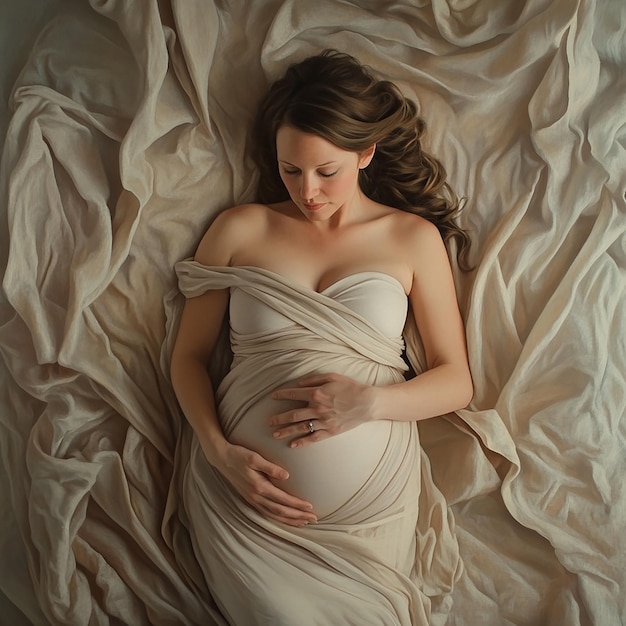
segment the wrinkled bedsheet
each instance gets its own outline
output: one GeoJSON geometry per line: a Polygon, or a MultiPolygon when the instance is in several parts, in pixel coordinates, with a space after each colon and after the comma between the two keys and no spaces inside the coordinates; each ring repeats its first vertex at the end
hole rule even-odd
{"type": "Polygon", "coordinates": [[[247,156],[247,129],[260,94],[290,63],[329,46],[351,52],[416,99],[428,126],[428,145],[446,165],[454,188],[467,199],[461,222],[472,231],[474,272],[455,270],[476,394],[467,410],[419,424],[434,482],[447,498],[464,569],[459,581],[433,607],[432,623],[441,626],[619,625],[626,620],[626,237],[626,5],[618,0],[431,0],[265,0],[66,1],[59,4],[29,55],[11,94],[0,176],[2,295],[0,301],[0,589],[8,605],[2,616],[21,615],[24,624],[220,624],[191,544],[180,488],[192,437],[168,380],[168,357],[181,303],[173,266],[192,254],[207,225],[220,209],[254,198],[255,173],[247,156]]]}

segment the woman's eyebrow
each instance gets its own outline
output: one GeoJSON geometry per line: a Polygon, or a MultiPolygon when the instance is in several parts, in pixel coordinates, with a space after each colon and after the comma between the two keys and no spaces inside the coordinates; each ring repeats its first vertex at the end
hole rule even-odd
{"type": "MultiPolygon", "coordinates": [[[[316,165],[315,167],[322,167],[336,163],[336,161],[331,161],[316,165]]],[[[298,166],[284,160],[279,160],[279,163],[292,166],[297,168],[298,166]]]]}

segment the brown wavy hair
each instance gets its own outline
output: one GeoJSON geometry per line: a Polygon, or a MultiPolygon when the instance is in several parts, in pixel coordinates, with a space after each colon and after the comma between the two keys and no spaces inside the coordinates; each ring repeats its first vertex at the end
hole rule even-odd
{"type": "Polygon", "coordinates": [[[470,241],[469,234],[456,223],[462,205],[446,180],[447,174],[441,162],[423,150],[421,142],[426,126],[414,102],[406,98],[392,82],[375,78],[368,67],[361,64],[351,55],[330,49],[290,66],[283,77],[272,84],[261,102],[252,130],[252,157],[259,171],[258,200],[265,203],[279,202],[289,198],[278,169],[276,146],[276,134],[281,125],[288,124],[301,131],[318,135],[344,150],[359,152],[377,144],[375,155],[368,167],[360,171],[359,182],[364,193],[374,201],[422,216],[436,225],[447,245],[453,239],[457,245],[457,257],[460,267],[465,270],[471,269],[468,260],[470,241]]]}

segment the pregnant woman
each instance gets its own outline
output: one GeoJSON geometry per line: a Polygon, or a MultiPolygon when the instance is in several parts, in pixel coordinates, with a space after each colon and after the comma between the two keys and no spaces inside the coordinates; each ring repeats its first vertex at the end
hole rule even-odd
{"type": "Polygon", "coordinates": [[[260,173],[258,203],[235,207],[219,214],[203,238],[193,259],[177,264],[180,289],[187,296],[172,357],[172,380],[182,409],[196,434],[185,477],[183,497],[195,551],[223,623],[238,625],[428,625],[430,597],[447,590],[457,572],[458,558],[446,508],[431,481],[419,442],[416,422],[465,407],[473,395],[463,330],[445,243],[455,239],[462,267],[468,250],[468,235],[454,223],[459,203],[446,183],[442,164],[421,149],[424,126],[415,106],[391,82],[378,80],[351,56],[329,50],[290,67],[262,101],[253,133],[254,157],[260,173]],[[208,365],[217,352],[225,320],[233,359],[225,376],[210,380],[208,365]]]}

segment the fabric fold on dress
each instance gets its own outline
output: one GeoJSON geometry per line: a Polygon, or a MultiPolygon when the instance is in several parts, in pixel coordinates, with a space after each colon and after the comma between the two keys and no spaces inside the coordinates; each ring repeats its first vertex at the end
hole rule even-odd
{"type": "Polygon", "coordinates": [[[275,388],[307,374],[337,372],[371,385],[400,382],[407,367],[402,357],[404,342],[401,335],[406,315],[406,296],[390,277],[354,275],[318,293],[270,271],[251,267],[207,267],[189,259],[176,265],[180,289],[186,297],[195,297],[211,289],[230,289],[230,336],[233,353],[230,370],[217,386],[216,403],[227,436],[257,451],[270,460],[289,466],[291,486],[283,487],[330,509],[316,524],[298,530],[265,520],[246,504],[207,461],[195,440],[183,482],[183,498],[196,554],[217,605],[232,623],[279,624],[361,623],[414,625],[429,624],[431,598],[449,592],[462,569],[452,519],[442,493],[435,487],[415,422],[386,422],[367,433],[368,424],[296,451],[274,447],[263,418],[277,410],[268,397],[275,388]],[[358,291],[363,299],[377,296],[386,291],[389,303],[404,301],[399,336],[386,336],[372,323],[340,300],[349,291],[352,307],[358,291]],[[254,608],[241,603],[242,597],[253,597],[254,608]],[[288,580],[289,592],[277,594],[288,580]],[[428,529],[422,526],[421,518],[428,520],[428,529]]]}

